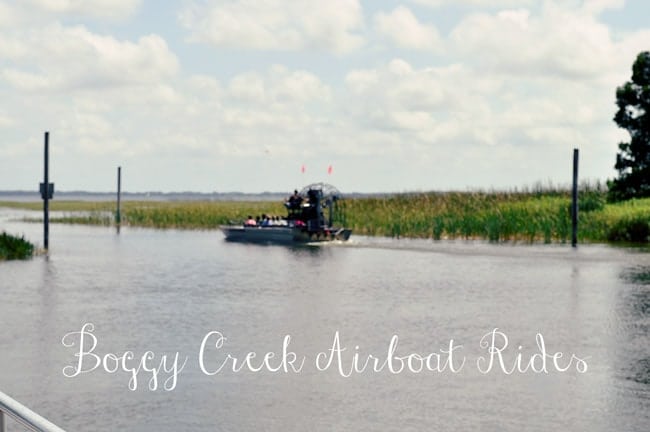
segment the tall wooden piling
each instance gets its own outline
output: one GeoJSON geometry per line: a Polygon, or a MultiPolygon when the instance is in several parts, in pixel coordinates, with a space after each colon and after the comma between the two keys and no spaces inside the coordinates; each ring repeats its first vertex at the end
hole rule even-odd
{"type": "Polygon", "coordinates": [[[45,132],[44,143],[44,180],[42,189],[42,195],[44,203],[43,209],[44,213],[44,249],[48,250],[49,246],[49,200],[50,196],[49,191],[49,132],[45,132]]]}
{"type": "Polygon", "coordinates": [[[116,224],[119,226],[121,222],[121,168],[122,167],[118,166],[117,171],[117,198],[116,219],[116,224]]]}
{"type": "Polygon", "coordinates": [[[572,247],[577,247],[578,220],[578,176],[579,154],[579,149],[575,148],[573,154],[573,172],[572,195],[571,213],[572,221],[572,247]]]}

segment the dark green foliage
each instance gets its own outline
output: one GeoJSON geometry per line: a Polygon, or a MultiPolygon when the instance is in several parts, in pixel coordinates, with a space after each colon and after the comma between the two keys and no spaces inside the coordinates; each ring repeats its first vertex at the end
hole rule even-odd
{"type": "Polygon", "coordinates": [[[618,221],[610,230],[608,234],[608,240],[613,241],[617,241],[641,243],[647,243],[650,239],[650,218],[644,215],[637,215],[639,216],[626,218],[618,221]]]}
{"type": "Polygon", "coordinates": [[[618,178],[610,183],[609,200],[618,201],[638,197],[650,197],[650,52],[643,52],[638,55],[633,67],[632,80],[617,88],[616,95],[618,110],[615,115],[614,120],[619,127],[627,130],[630,135],[630,142],[620,142],[615,167],[619,174],[618,178]]]}
{"type": "Polygon", "coordinates": [[[4,260],[25,259],[29,258],[33,255],[34,247],[31,243],[25,240],[24,237],[15,237],[4,232],[0,234],[0,261],[4,260]]]}
{"type": "Polygon", "coordinates": [[[598,211],[603,209],[605,205],[605,199],[601,193],[590,192],[579,196],[578,204],[579,212],[585,212],[598,211]]]}
{"type": "MultiPolygon", "coordinates": [[[[578,204],[578,212],[579,218],[586,213],[595,212],[603,210],[606,204],[605,193],[598,190],[589,190],[583,193],[579,193],[578,204]]],[[[567,221],[571,220],[572,205],[571,201],[568,201],[564,212],[562,217],[568,218],[567,221]]],[[[561,231],[565,238],[569,236],[571,227],[569,223],[566,227],[566,232],[563,226],[557,230],[561,231]]]]}

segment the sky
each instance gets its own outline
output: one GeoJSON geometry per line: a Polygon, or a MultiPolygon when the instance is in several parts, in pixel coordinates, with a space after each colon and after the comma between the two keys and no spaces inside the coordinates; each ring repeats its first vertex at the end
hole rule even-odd
{"type": "Polygon", "coordinates": [[[592,181],[613,178],[617,144],[629,136],[613,122],[616,87],[631,79],[631,67],[638,53],[650,49],[650,2],[644,0],[326,0],[0,0],[0,190],[37,190],[42,177],[44,131],[50,131],[50,178],[58,190],[114,191],[117,170],[121,165],[123,191],[283,192],[317,181],[329,182],[344,192],[391,192],[445,190],[507,189],[538,184],[570,184],[573,148],[580,148],[580,178],[592,181]]]}

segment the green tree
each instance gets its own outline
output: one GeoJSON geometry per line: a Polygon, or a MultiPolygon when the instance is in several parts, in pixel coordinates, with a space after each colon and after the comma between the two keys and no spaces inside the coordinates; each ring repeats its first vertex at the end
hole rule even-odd
{"type": "Polygon", "coordinates": [[[627,130],[630,135],[630,142],[619,143],[619,150],[616,161],[615,168],[618,172],[618,177],[609,184],[609,200],[617,201],[637,197],[650,197],[650,52],[646,51],[638,55],[632,67],[632,80],[617,88],[616,95],[618,110],[615,115],[614,120],[619,127],[627,130]]]}

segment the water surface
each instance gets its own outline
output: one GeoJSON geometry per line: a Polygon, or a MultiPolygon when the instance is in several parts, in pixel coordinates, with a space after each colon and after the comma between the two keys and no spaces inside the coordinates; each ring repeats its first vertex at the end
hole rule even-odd
{"type": "MultiPolygon", "coordinates": [[[[124,228],[118,236],[111,228],[51,225],[50,253],[24,262],[0,262],[0,389],[69,431],[170,431],[493,430],[646,431],[650,416],[650,254],[639,249],[583,244],[576,251],[564,245],[494,245],[478,242],[401,241],[353,236],[350,244],[297,248],[226,243],[218,231],[185,231],[124,228]],[[131,350],[139,357],[149,349],[157,355],[179,353],[189,358],[174,391],[149,391],[143,374],[135,391],[129,391],[127,373],[95,371],[72,378],[63,377],[62,368],[75,364],[74,349],[63,346],[60,338],[89,322],[94,323],[98,354],[131,350]],[[354,352],[385,357],[391,336],[400,337],[396,355],[438,352],[453,339],[467,360],[461,372],[366,372],[343,378],[334,366],[319,372],[313,365],[316,354],[329,349],[338,330],[346,363],[354,352]],[[574,367],[564,372],[506,374],[496,368],[488,374],[479,373],[475,359],[488,354],[479,345],[480,338],[497,327],[510,339],[509,359],[538,353],[535,336],[542,334],[548,351],[587,359],[588,371],[580,374],[574,367]],[[223,350],[212,349],[206,359],[212,366],[228,352],[241,357],[248,351],[281,353],[283,337],[291,334],[290,350],[308,358],[301,373],[241,372],[206,376],[197,364],[201,339],[213,329],[228,337],[223,350]]],[[[24,213],[0,208],[0,228],[41,243],[41,226],[13,221],[24,213]]]]}

